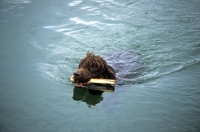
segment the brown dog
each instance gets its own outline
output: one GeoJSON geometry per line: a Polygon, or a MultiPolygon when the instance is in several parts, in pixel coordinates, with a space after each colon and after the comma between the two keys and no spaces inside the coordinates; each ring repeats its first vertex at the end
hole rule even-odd
{"type": "Polygon", "coordinates": [[[78,69],[74,72],[73,77],[75,84],[81,86],[88,82],[91,78],[95,78],[110,79],[116,79],[116,77],[114,69],[110,66],[109,66],[105,60],[98,55],[95,55],[89,52],[88,52],[86,57],[84,58],[80,61],[78,69]]]}

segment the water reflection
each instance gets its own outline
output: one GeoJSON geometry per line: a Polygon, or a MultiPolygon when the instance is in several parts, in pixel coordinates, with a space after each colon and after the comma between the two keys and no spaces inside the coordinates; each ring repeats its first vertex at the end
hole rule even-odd
{"type": "Polygon", "coordinates": [[[103,99],[102,95],[103,91],[93,90],[82,88],[74,87],[73,93],[73,97],[72,98],[76,101],[80,101],[84,102],[89,106],[87,107],[91,107],[94,106],[102,101],[103,101],[103,99]]]}
{"type": "Polygon", "coordinates": [[[73,92],[73,96],[72,98],[76,101],[80,101],[84,102],[89,106],[87,107],[91,107],[94,106],[102,101],[103,101],[102,93],[105,92],[114,92],[115,88],[113,85],[103,84],[89,84],[84,87],[76,87],[75,85],[73,92]]]}

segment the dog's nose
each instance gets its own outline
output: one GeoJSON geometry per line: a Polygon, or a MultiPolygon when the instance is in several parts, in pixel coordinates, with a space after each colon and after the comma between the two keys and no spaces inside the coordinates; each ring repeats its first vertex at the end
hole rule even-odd
{"type": "Polygon", "coordinates": [[[74,76],[78,76],[82,75],[78,72],[74,72],[74,74],[73,72],[74,76]]]}

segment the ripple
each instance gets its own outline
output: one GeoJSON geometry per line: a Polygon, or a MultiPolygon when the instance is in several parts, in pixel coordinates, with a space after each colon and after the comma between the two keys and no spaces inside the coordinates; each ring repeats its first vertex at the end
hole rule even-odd
{"type": "Polygon", "coordinates": [[[43,47],[34,39],[33,38],[30,42],[31,45],[38,49],[43,49],[43,47]]]}
{"type": "Polygon", "coordinates": [[[169,75],[174,73],[179,72],[184,69],[189,67],[200,63],[200,58],[197,58],[188,62],[178,62],[170,63],[165,65],[161,65],[154,68],[156,69],[152,69],[146,72],[146,75],[144,72],[143,76],[137,77],[139,78],[134,78],[133,81],[135,83],[143,83],[148,81],[152,81],[156,79],[161,78],[165,76],[169,76],[169,75]]]}
{"type": "Polygon", "coordinates": [[[76,0],[78,1],[74,1],[68,4],[68,6],[76,6],[83,2],[84,1],[82,1],[76,0]]]}
{"type": "Polygon", "coordinates": [[[51,26],[45,26],[42,28],[50,29],[54,29],[61,28],[69,25],[67,24],[61,24],[63,25],[53,26],[55,25],[51,26]]]}
{"type": "Polygon", "coordinates": [[[87,22],[83,20],[79,19],[81,18],[76,17],[72,18],[69,19],[77,24],[90,25],[94,25],[99,22],[97,21],[91,21],[87,22]]]}
{"type": "Polygon", "coordinates": [[[72,69],[72,65],[71,67],[64,62],[54,63],[48,62],[50,63],[38,63],[37,65],[38,69],[42,74],[44,78],[52,80],[58,82],[69,85],[71,85],[71,80],[70,82],[69,78],[71,75],[72,69]]]}
{"type": "Polygon", "coordinates": [[[11,0],[7,1],[9,0],[3,0],[3,2],[7,3],[18,4],[24,3],[24,4],[32,2],[29,0],[15,0],[9,1],[11,0]]]}

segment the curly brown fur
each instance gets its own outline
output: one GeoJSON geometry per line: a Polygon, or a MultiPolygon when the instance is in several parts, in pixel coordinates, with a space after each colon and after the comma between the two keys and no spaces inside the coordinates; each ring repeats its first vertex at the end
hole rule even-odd
{"type": "Polygon", "coordinates": [[[95,78],[112,79],[116,79],[115,72],[112,67],[108,65],[106,61],[98,55],[95,55],[89,52],[88,52],[86,57],[84,58],[80,61],[78,69],[74,72],[74,81],[77,83],[84,83],[88,82],[91,78],[95,78]]]}

